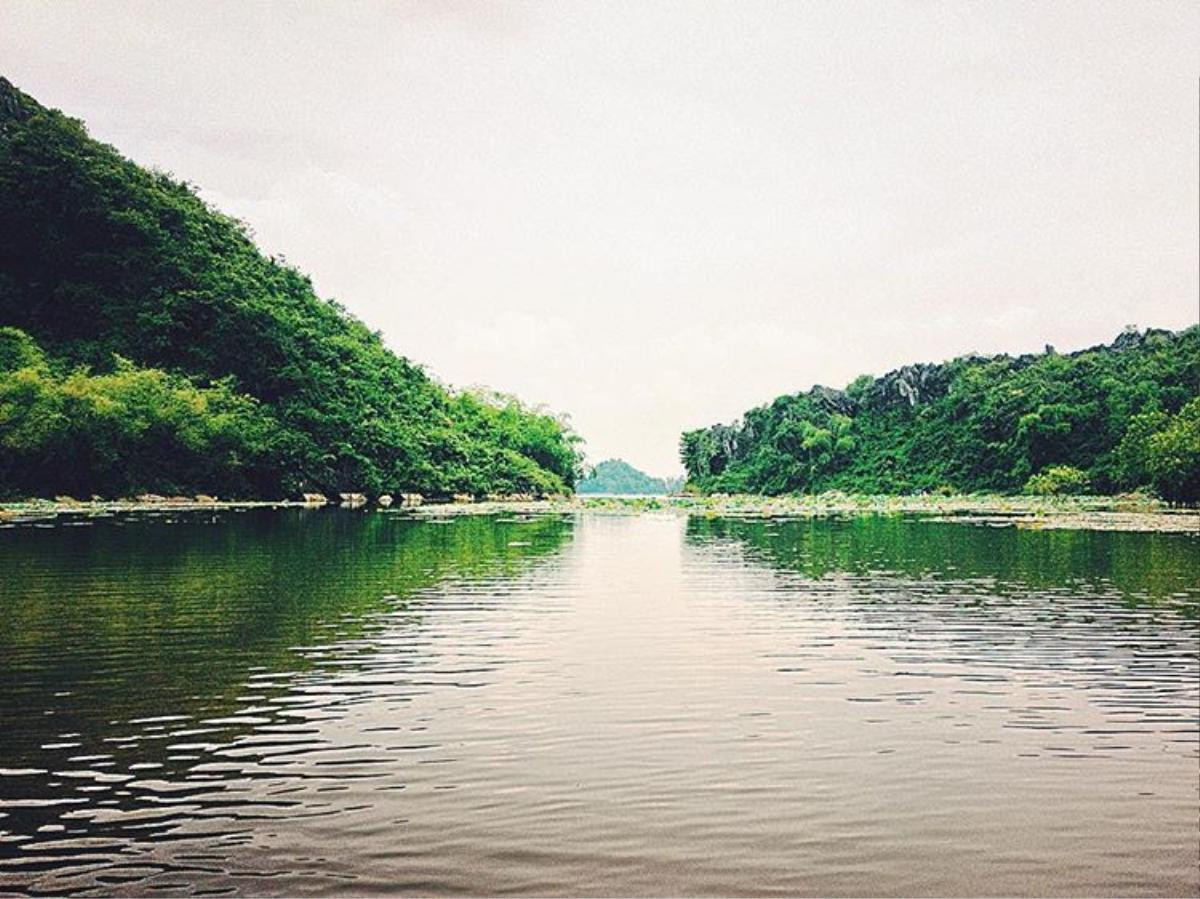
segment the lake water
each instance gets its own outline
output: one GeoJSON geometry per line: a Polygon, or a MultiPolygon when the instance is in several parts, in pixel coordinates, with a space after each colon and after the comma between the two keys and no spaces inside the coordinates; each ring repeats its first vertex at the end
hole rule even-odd
{"type": "Polygon", "coordinates": [[[460,517],[444,523],[375,512],[315,510],[128,517],[0,531],[0,892],[139,894],[165,893],[914,894],[1198,894],[1200,886],[1200,540],[1191,535],[1012,530],[894,518],[804,521],[720,520],[672,514],[460,517]]]}

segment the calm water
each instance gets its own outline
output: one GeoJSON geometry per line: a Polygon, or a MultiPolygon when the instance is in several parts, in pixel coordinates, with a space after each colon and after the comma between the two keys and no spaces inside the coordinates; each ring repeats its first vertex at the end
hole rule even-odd
{"type": "Polygon", "coordinates": [[[0,529],[0,893],[136,893],[957,894],[1198,894],[1200,889],[1200,540],[1192,536],[1019,531],[895,519],[801,522],[711,520],[666,514],[413,521],[394,514],[323,511],[109,519],[89,525],[0,529]]]}

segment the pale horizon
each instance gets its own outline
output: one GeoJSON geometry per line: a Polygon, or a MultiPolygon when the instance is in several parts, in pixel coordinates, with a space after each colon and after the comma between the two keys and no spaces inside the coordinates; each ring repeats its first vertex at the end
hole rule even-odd
{"type": "Polygon", "coordinates": [[[998,6],[865,4],[833,8],[709,3],[634,5],[413,3],[322,6],[10,3],[0,6],[1,73],[39,101],[84,121],[92,134],[139,163],[172,172],[218,208],[247,222],[264,251],[284,257],[431,375],[457,387],[484,385],[570,415],[592,463],[618,457],[655,476],[676,475],[679,432],[732,419],[778,395],[968,353],[1066,352],[1110,341],[1127,325],[1181,329],[1198,318],[1197,84],[1200,19],[1190,5],[1075,4],[998,6]]]}

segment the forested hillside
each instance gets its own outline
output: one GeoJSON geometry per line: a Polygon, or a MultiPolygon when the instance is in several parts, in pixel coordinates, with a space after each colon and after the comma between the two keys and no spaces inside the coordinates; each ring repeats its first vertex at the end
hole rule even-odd
{"type": "Polygon", "coordinates": [[[1049,493],[1114,492],[1148,487],[1169,500],[1200,500],[1200,325],[1181,332],[1129,330],[1110,344],[1066,355],[1052,351],[1026,356],[963,357],[943,364],[913,364],[878,378],[862,376],[842,391],[819,386],[747,412],[741,422],[687,432],[681,438],[681,456],[693,487],[706,492],[786,493],[837,490],[879,493],[926,491],[1023,491],[1049,493]]]}
{"type": "Polygon", "coordinates": [[[657,495],[671,493],[682,486],[681,481],[674,479],[654,478],[622,460],[613,459],[600,462],[577,483],[578,493],[631,494],[657,495]]]}
{"type": "Polygon", "coordinates": [[[209,208],[186,183],[136,165],[88,136],[82,124],[39,104],[0,78],[0,327],[0,495],[70,493],[112,496],[143,490],[275,496],[307,490],[380,492],[408,490],[433,495],[498,492],[556,493],[571,490],[579,460],[574,436],[562,420],[496,394],[452,393],[384,346],[379,336],[333,301],[319,298],[306,275],[259,252],[240,223],[209,208]]]}

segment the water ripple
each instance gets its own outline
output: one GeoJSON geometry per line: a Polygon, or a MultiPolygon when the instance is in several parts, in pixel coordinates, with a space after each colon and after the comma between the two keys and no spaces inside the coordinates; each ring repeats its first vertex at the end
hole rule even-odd
{"type": "Polygon", "coordinates": [[[442,526],[379,515],[278,512],[157,525],[108,519],[92,528],[5,532],[0,544],[0,599],[8,623],[0,641],[0,891],[36,893],[314,893],[767,894],[1196,893],[1196,821],[1200,809],[1200,659],[1196,546],[1186,535],[1024,533],[907,521],[770,523],[704,521],[654,515],[515,520],[466,518],[442,526]]]}

